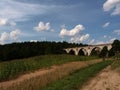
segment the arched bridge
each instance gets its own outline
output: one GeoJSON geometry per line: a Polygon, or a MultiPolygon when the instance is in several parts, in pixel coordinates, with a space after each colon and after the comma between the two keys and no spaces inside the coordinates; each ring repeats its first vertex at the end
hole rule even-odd
{"type": "Polygon", "coordinates": [[[75,56],[76,55],[80,54],[79,53],[81,49],[84,53],[84,55],[88,55],[89,56],[91,54],[92,50],[96,50],[100,52],[102,51],[100,50],[104,49],[102,48],[106,46],[109,51],[112,47],[112,44],[100,44],[98,45],[90,45],[82,47],[78,47],[70,48],[63,49],[67,52],[65,53],[70,53],[70,51],[74,51],[75,56]]]}

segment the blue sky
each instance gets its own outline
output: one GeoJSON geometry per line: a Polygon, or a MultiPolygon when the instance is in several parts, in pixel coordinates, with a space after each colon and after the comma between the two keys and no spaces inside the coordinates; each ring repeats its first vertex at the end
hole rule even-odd
{"type": "Polygon", "coordinates": [[[97,44],[106,43],[110,43],[115,39],[120,39],[120,0],[69,0],[1,0],[0,5],[0,44],[12,43],[13,42],[34,41],[65,41],[78,43],[97,44]]]}

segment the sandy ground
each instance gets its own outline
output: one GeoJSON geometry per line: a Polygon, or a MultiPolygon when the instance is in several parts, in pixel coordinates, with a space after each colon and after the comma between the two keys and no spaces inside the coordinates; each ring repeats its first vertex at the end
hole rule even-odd
{"type": "Polygon", "coordinates": [[[97,75],[95,75],[97,76],[93,78],[85,84],[83,85],[82,89],[79,90],[120,90],[120,72],[119,72],[116,70],[112,70],[110,66],[109,66],[103,70],[97,75]]]}
{"type": "Polygon", "coordinates": [[[36,90],[34,89],[28,89],[29,85],[30,86],[33,88],[36,84],[36,88],[38,86],[40,85],[39,83],[43,84],[44,87],[48,82],[49,80],[49,82],[54,81],[58,78],[64,77],[65,76],[74,71],[87,66],[91,64],[97,63],[103,61],[101,60],[92,60],[90,61],[86,61],[70,62],[65,64],[59,65],[56,66],[56,65],[50,67],[52,68],[44,69],[37,70],[37,71],[22,75],[16,79],[8,81],[2,82],[0,82],[0,90],[36,90]],[[44,80],[48,79],[48,81],[46,81],[44,80]],[[38,82],[38,85],[37,84],[38,82]]]}

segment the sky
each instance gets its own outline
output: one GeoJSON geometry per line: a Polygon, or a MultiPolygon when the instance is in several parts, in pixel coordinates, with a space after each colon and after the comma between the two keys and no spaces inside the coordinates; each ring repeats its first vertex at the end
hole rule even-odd
{"type": "Polygon", "coordinates": [[[1,0],[0,3],[0,44],[4,44],[16,42],[23,42],[28,41],[32,42],[41,41],[54,41],[59,42],[66,41],[72,43],[96,44],[111,43],[116,39],[120,39],[120,0],[1,0]]]}

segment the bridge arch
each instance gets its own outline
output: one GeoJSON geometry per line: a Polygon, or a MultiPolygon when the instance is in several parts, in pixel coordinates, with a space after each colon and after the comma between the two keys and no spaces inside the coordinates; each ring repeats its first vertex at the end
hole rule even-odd
{"type": "Polygon", "coordinates": [[[75,55],[75,52],[72,48],[69,52],[69,54],[74,55],[75,55]]]}
{"type": "Polygon", "coordinates": [[[81,48],[78,53],[78,55],[87,55],[87,52],[85,48],[81,48]]]}
{"type": "Polygon", "coordinates": [[[91,49],[91,51],[90,55],[99,55],[102,49],[98,47],[93,47],[95,48],[91,49]]]}
{"type": "Polygon", "coordinates": [[[93,50],[98,51],[98,53],[101,52],[102,48],[103,50],[103,47],[107,46],[107,47],[109,51],[112,47],[112,45],[110,44],[101,44],[99,45],[92,45],[81,47],[69,48],[63,49],[68,53],[70,53],[75,55],[79,55],[80,52],[83,51],[85,55],[89,55],[87,56],[91,55],[91,54],[93,50]]]}

